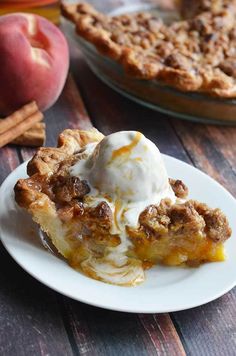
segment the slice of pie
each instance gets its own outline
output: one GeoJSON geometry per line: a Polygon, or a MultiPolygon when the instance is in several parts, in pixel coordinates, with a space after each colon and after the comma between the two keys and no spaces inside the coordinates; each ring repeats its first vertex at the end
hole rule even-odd
{"type": "Polygon", "coordinates": [[[186,92],[200,92],[224,98],[236,98],[236,57],[235,53],[236,43],[236,0],[230,0],[195,0],[186,1],[177,1],[180,12],[187,19],[176,21],[170,24],[164,23],[162,19],[153,13],[144,12],[124,14],[117,16],[110,16],[98,12],[90,5],[85,3],[62,5],[63,15],[76,24],[76,30],[77,34],[95,46],[99,52],[120,63],[128,75],[145,80],[156,80],[160,82],[186,92]]]}
{"type": "Polygon", "coordinates": [[[34,221],[38,223],[61,255],[65,257],[70,265],[92,278],[119,285],[135,285],[144,281],[144,270],[156,264],[171,266],[197,266],[206,262],[224,261],[225,257],[223,243],[232,235],[226,216],[218,209],[213,209],[202,203],[192,200],[187,200],[188,190],[182,181],[169,179],[160,153],[157,147],[140,132],[130,131],[121,131],[105,137],[98,130],[93,129],[89,131],[65,130],[59,137],[57,148],[40,148],[28,165],[27,171],[30,178],[19,180],[15,187],[15,196],[17,203],[31,214],[34,221]]]}

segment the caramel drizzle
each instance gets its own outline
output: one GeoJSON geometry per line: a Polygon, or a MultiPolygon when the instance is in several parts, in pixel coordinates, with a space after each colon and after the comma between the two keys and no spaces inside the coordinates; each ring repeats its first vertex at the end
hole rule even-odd
{"type": "Polygon", "coordinates": [[[115,203],[114,218],[114,222],[117,229],[120,230],[120,228],[118,220],[118,215],[122,207],[121,201],[120,200],[116,200],[115,203]]]}
{"type": "Polygon", "coordinates": [[[122,156],[127,159],[131,154],[132,153],[132,149],[138,144],[141,139],[142,135],[140,132],[136,132],[135,136],[131,143],[127,145],[123,146],[118,149],[113,151],[112,154],[111,160],[117,159],[118,158],[122,156]]]}

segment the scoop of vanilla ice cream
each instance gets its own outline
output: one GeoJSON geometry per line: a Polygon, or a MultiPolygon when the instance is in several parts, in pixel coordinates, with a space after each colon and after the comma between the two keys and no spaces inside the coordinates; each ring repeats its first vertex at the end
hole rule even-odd
{"type": "Polygon", "coordinates": [[[156,145],[139,132],[133,131],[120,131],[107,136],[99,143],[93,143],[86,146],[83,152],[83,157],[71,168],[71,174],[87,180],[91,189],[89,201],[93,206],[104,200],[109,204],[113,212],[116,212],[116,219],[120,225],[137,226],[139,214],[150,204],[159,204],[162,199],[167,198],[175,202],[175,195],[169,183],[167,172],[160,152],[156,145]],[[117,203],[121,208],[117,210],[117,203]]]}
{"type": "Polygon", "coordinates": [[[89,183],[101,192],[108,194],[113,198],[115,197],[127,202],[137,202],[149,199],[161,194],[169,188],[168,176],[159,150],[156,145],[139,132],[133,131],[121,131],[105,137],[96,147],[93,158],[93,164],[89,176],[89,183]]]}

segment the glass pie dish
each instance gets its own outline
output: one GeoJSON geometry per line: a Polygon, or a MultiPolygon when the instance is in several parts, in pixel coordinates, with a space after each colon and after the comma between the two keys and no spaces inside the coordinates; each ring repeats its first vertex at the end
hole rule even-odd
{"type": "MultiPolygon", "coordinates": [[[[88,64],[92,71],[105,83],[123,95],[143,105],[171,116],[193,121],[215,124],[236,125],[236,99],[227,99],[210,96],[206,94],[190,92],[184,92],[166,85],[156,80],[146,80],[133,78],[126,73],[120,64],[98,52],[94,45],[88,42],[76,34],[74,25],[68,23],[67,30],[74,39],[81,49],[88,64]]],[[[169,22],[178,19],[178,14],[170,6],[168,10],[159,7],[151,1],[133,1],[131,7],[124,4],[118,5],[112,11],[112,4],[115,1],[107,1],[102,3],[102,9],[98,9],[113,15],[117,15],[125,13],[141,11],[151,11],[161,16],[164,20],[169,22]],[[107,2],[107,7],[104,6],[107,2]]]]}

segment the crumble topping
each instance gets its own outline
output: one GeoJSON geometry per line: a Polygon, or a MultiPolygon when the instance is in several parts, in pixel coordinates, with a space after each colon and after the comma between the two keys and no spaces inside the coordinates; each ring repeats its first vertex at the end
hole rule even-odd
{"type": "MultiPolygon", "coordinates": [[[[143,233],[151,239],[156,239],[166,234],[171,234],[177,236],[198,233],[204,234],[208,238],[216,242],[223,242],[231,236],[231,230],[225,216],[219,209],[211,209],[205,204],[192,200],[181,203],[174,204],[168,199],[163,199],[159,205],[150,205],[140,214],[139,221],[140,225],[138,229],[128,228],[128,232],[131,237],[143,236],[143,233]]],[[[25,184],[37,191],[47,194],[56,205],[58,214],[62,222],[66,222],[78,217],[95,237],[96,231],[103,235],[110,235],[110,230],[114,222],[111,209],[105,200],[94,207],[88,207],[83,203],[83,199],[90,190],[86,181],[82,181],[77,177],[55,175],[46,180],[39,176],[30,178],[24,181],[25,184]]],[[[188,189],[184,183],[180,180],[169,179],[171,186],[177,198],[185,199],[188,194],[188,189]]],[[[22,202],[17,198],[18,203],[22,206],[27,206],[27,201],[22,202]]],[[[23,184],[21,179],[18,184],[23,184]]]]}
{"type": "Polygon", "coordinates": [[[169,179],[169,180],[171,187],[175,194],[177,198],[183,199],[187,198],[188,194],[188,187],[180,180],[169,179]]]}
{"type": "Polygon", "coordinates": [[[53,176],[50,183],[53,186],[52,191],[54,194],[54,201],[58,203],[65,203],[70,202],[75,199],[79,199],[85,197],[83,196],[90,192],[90,189],[88,184],[85,180],[81,180],[77,177],[68,177],[62,176],[58,175],[60,176],[53,176]]]}
{"type": "Polygon", "coordinates": [[[190,236],[198,234],[202,235],[215,242],[223,242],[229,238],[231,234],[231,230],[224,214],[218,209],[210,209],[207,205],[194,200],[190,200],[180,204],[170,204],[169,200],[163,200],[159,206],[152,205],[146,208],[139,217],[140,227],[137,229],[128,229],[130,236],[136,239],[138,238],[142,239],[145,236],[152,240],[158,239],[164,236],[190,236]]]}

